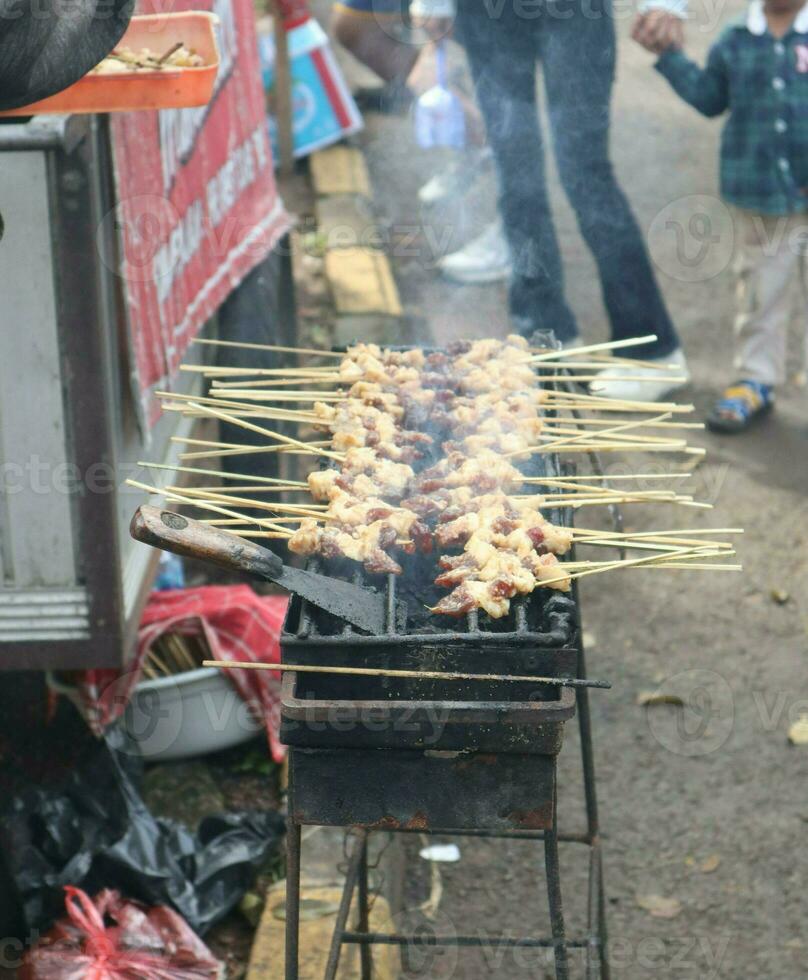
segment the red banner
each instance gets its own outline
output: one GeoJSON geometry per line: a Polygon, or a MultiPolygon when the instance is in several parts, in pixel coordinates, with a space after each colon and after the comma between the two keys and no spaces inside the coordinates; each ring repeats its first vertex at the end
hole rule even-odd
{"type": "MultiPolygon", "coordinates": [[[[161,411],[153,393],[170,382],[190,341],[229,293],[272,248],[290,225],[275,185],[258,59],[252,0],[174,0],[169,10],[209,9],[219,17],[217,31],[221,63],[211,104],[198,108],[111,114],[111,124],[118,206],[116,216],[121,242],[119,272],[124,281],[132,343],[144,418],[153,425],[161,411]]],[[[161,13],[166,7],[157,0],[141,0],[139,13],[161,13]]],[[[162,52],[166,37],[156,33],[153,49],[162,52]]]]}

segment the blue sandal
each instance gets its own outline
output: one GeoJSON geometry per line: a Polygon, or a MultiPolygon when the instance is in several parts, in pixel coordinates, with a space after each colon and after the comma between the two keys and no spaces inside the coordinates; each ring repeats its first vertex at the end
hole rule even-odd
{"type": "Polygon", "coordinates": [[[742,380],[727,388],[722,397],[715,404],[706,419],[706,425],[711,431],[729,434],[743,432],[752,424],[763,417],[774,407],[773,386],[750,380],[742,380]]]}

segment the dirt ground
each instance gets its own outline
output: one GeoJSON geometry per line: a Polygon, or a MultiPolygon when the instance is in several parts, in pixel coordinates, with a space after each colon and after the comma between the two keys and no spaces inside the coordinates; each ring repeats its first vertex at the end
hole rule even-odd
{"type": "MultiPolygon", "coordinates": [[[[695,495],[716,505],[712,511],[636,507],[625,515],[629,528],[746,527],[737,549],[745,568],[743,575],[641,571],[591,578],[582,588],[591,675],[611,680],[613,689],[592,694],[614,978],[713,978],[791,980],[808,975],[805,881],[808,874],[808,749],[788,745],[787,729],[808,707],[807,497],[806,389],[793,386],[782,392],[777,413],[750,436],[722,440],[696,431],[694,440],[710,451],[689,485],[695,495]],[[658,689],[681,696],[685,705],[638,706],[638,694],[658,689]],[[670,900],[667,919],[647,911],[655,896],[670,900]]],[[[646,55],[627,39],[629,15],[620,15],[620,68],[614,103],[613,151],[617,170],[647,234],[663,289],[682,336],[695,381],[683,395],[703,412],[718,387],[730,379],[731,311],[730,279],[731,227],[717,193],[718,122],[703,119],[673,95],[646,55]]],[[[436,276],[434,260],[481,229],[496,211],[493,179],[485,178],[465,200],[437,212],[419,215],[414,194],[441,158],[414,148],[409,119],[371,116],[362,136],[405,307],[408,337],[423,340],[503,334],[506,328],[503,287],[454,287],[436,276]]],[[[541,852],[534,845],[460,840],[461,862],[442,866],[439,929],[525,936],[547,927],[541,852]]],[[[554,176],[553,191],[571,301],[588,341],[607,339],[607,329],[593,264],[554,176]]],[[[545,977],[542,954],[461,950],[410,965],[411,977],[508,978],[545,977]]],[[[576,736],[571,725],[559,769],[561,828],[580,826],[582,813],[576,736]]],[[[569,844],[561,856],[569,935],[581,935],[585,912],[585,865],[569,844]]],[[[732,0],[720,8],[693,7],[687,48],[701,58],[722,24],[742,11],[742,3],[732,0]]],[[[437,885],[414,849],[409,894],[416,905],[437,885]]],[[[676,464],[646,456],[609,465],[651,471],[676,464]]],[[[800,369],[800,334],[806,319],[795,298],[794,371],[800,369]]],[[[592,525],[598,519],[585,511],[577,523],[592,525]]]]}

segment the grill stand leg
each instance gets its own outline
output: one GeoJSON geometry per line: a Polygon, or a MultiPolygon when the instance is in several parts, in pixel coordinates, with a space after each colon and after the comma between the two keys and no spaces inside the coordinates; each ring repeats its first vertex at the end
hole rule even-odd
{"type": "Polygon", "coordinates": [[[544,840],[545,862],[551,927],[554,944],[556,980],[568,980],[568,962],[560,877],[560,868],[558,852],[557,819],[557,806],[556,793],[554,788],[552,828],[545,832],[544,840]]]}
{"type": "MultiPolygon", "coordinates": [[[[590,883],[597,882],[596,896],[590,892],[589,917],[590,946],[587,955],[587,980],[597,980],[596,966],[600,966],[600,980],[610,980],[610,969],[608,959],[605,895],[599,825],[591,720],[588,689],[578,687],[576,697],[581,749],[589,844],[592,849],[590,868],[590,883]]],[[[579,619],[578,677],[583,678],[587,676],[581,625],[579,619]]],[[[576,607],[579,607],[576,594],[576,607]]]]}
{"type": "Polygon", "coordinates": [[[285,910],[286,922],[285,971],[285,980],[298,980],[298,961],[300,893],[301,826],[289,817],[287,821],[287,861],[286,906],[285,910]]]}
{"type": "MultiPolygon", "coordinates": [[[[362,864],[366,866],[367,846],[367,831],[354,828],[351,833],[354,840],[346,871],[345,882],[336,920],[323,980],[335,980],[352,900],[360,875],[362,864]]],[[[362,963],[362,980],[366,980],[370,973],[365,974],[364,957],[362,963]]],[[[360,898],[360,916],[362,915],[360,898]]]]}
{"type": "MultiPolygon", "coordinates": [[[[356,930],[359,933],[369,933],[369,890],[368,867],[368,839],[366,834],[361,846],[358,878],[358,914],[356,930]]],[[[370,945],[363,943],[360,947],[361,980],[372,980],[372,951],[370,945]]]]}

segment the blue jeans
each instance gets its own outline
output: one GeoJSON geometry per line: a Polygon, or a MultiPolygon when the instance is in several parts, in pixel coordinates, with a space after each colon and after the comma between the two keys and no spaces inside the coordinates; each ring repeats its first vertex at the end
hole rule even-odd
{"type": "Polygon", "coordinates": [[[564,190],[575,212],[583,236],[596,261],[614,340],[656,334],[659,340],[630,352],[637,357],[664,357],[680,345],[656,281],[642,235],[624,193],[618,185],[609,156],[610,100],[615,71],[616,42],[610,0],[458,0],[457,36],[466,49],[498,170],[501,213],[514,264],[510,293],[511,314],[526,324],[525,330],[554,330],[559,340],[567,342],[579,335],[576,320],[565,299],[561,259],[547,190],[543,147],[536,103],[536,65],[542,64],[550,127],[557,164],[564,190]]]}

